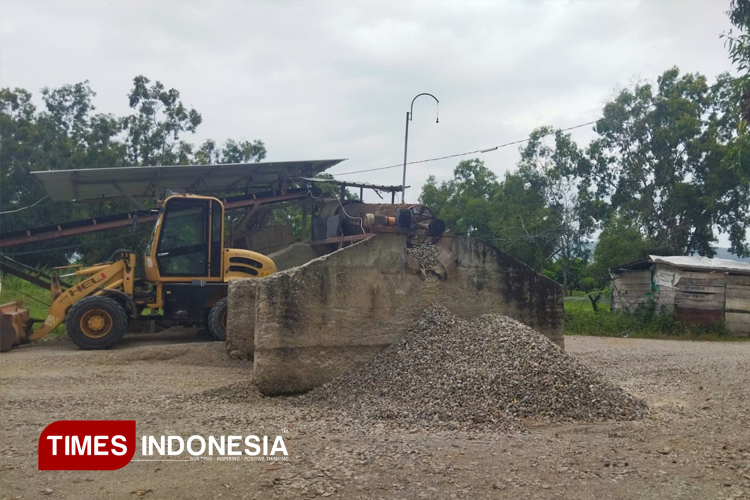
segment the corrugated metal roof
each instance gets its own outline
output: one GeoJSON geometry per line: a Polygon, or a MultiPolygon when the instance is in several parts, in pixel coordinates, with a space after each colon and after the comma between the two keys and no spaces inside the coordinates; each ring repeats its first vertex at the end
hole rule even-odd
{"type": "Polygon", "coordinates": [[[649,257],[610,268],[610,272],[617,274],[631,270],[649,268],[652,263],[658,263],[668,265],[682,269],[691,269],[711,271],[723,271],[742,274],[750,274],[750,263],[726,259],[702,257],[703,256],[665,256],[649,255],[649,257]]]}
{"type": "Polygon", "coordinates": [[[269,189],[285,177],[312,177],[343,161],[343,159],[324,160],[202,165],[158,166],[39,171],[30,173],[41,182],[53,201],[76,201],[90,199],[107,199],[124,197],[147,198],[158,196],[166,189],[182,192],[211,193],[251,192],[269,189]]]}
{"type": "Polygon", "coordinates": [[[712,270],[735,271],[742,271],[750,273],[750,263],[727,259],[711,258],[700,256],[662,256],[650,255],[649,258],[655,263],[659,263],[666,264],[685,269],[699,269],[712,270]]]}

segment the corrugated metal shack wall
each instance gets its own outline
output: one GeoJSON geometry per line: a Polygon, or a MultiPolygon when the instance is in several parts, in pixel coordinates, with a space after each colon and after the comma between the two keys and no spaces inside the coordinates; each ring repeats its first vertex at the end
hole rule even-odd
{"type": "Polygon", "coordinates": [[[633,313],[639,306],[648,304],[651,299],[655,301],[657,311],[666,311],[674,308],[678,320],[699,324],[708,324],[725,319],[727,328],[732,335],[750,337],[750,275],[730,275],[722,271],[682,270],[658,263],[652,270],[633,270],[613,277],[612,310],[633,313]]]}
{"type": "Polygon", "coordinates": [[[667,304],[662,304],[661,299],[652,288],[651,281],[651,270],[634,270],[615,276],[613,282],[612,310],[623,311],[629,313],[633,313],[638,307],[647,305],[651,299],[657,301],[657,311],[662,307],[672,307],[674,303],[670,300],[667,304]]]}
{"type": "Polygon", "coordinates": [[[681,270],[675,298],[677,320],[687,321],[698,324],[710,324],[724,319],[726,273],[717,271],[713,272],[681,270]]]}
{"type": "Polygon", "coordinates": [[[734,336],[750,337],[750,276],[744,275],[731,275],[727,277],[726,288],[725,317],[727,328],[734,336]]]}

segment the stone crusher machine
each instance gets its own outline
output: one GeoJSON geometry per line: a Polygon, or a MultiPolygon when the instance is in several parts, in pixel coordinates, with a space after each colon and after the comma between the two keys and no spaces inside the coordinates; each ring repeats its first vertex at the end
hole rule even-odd
{"type": "Polygon", "coordinates": [[[337,200],[326,203],[320,211],[320,216],[313,222],[313,241],[334,238],[339,235],[354,236],[375,232],[389,232],[388,227],[393,232],[412,232],[416,235],[438,237],[442,236],[446,229],[445,223],[434,215],[433,211],[424,205],[416,204],[367,204],[355,201],[341,202],[337,200]]]}

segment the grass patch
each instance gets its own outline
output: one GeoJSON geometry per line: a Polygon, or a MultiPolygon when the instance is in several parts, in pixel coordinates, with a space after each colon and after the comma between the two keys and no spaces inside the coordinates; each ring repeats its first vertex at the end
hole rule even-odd
{"type": "MultiPolygon", "coordinates": [[[[30,317],[38,319],[45,319],[49,310],[50,298],[50,293],[49,291],[27,282],[15,276],[4,274],[6,275],[0,276],[0,304],[16,301],[22,307],[29,309],[30,317]]],[[[56,337],[66,333],[64,323],[54,329],[49,336],[56,337]]],[[[34,329],[40,328],[41,324],[35,324],[34,329]]]]}
{"type": "Polygon", "coordinates": [[[657,313],[647,307],[631,314],[610,311],[610,304],[603,299],[599,301],[599,311],[594,312],[588,299],[582,300],[578,297],[572,297],[564,302],[565,318],[565,335],[576,335],[642,338],[696,340],[742,340],[729,334],[723,321],[708,325],[699,325],[678,321],[673,312],[657,313]]]}

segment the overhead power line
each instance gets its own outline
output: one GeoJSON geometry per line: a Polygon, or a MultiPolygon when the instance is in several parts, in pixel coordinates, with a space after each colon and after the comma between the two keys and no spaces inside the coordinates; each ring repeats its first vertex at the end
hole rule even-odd
{"type": "Polygon", "coordinates": [[[13,210],[9,210],[0,212],[0,215],[3,215],[22,211],[33,207],[40,203],[50,197],[49,196],[49,195],[42,198],[30,205],[18,208],[13,210]]]}
{"type": "MultiPolygon", "coordinates": [[[[528,142],[531,138],[526,138],[505,143],[492,147],[470,151],[416,161],[407,162],[407,165],[417,164],[430,162],[464,156],[468,155],[485,153],[493,151],[513,145],[528,142]]],[[[348,175],[367,172],[382,170],[401,167],[405,164],[402,163],[387,166],[332,174],[335,176],[348,175]]],[[[539,137],[545,137],[559,132],[563,132],[580,128],[594,124],[599,120],[595,120],[569,127],[563,129],[555,130],[539,137]]]]}
{"type": "MultiPolygon", "coordinates": [[[[430,162],[475,154],[480,154],[494,151],[509,146],[528,142],[531,138],[526,138],[505,143],[492,147],[480,149],[438,157],[415,161],[407,162],[407,165],[417,164],[430,162]]],[[[335,176],[348,175],[360,173],[390,169],[404,166],[403,162],[397,164],[381,167],[331,174],[335,176]]],[[[545,137],[560,132],[564,132],[595,124],[600,119],[596,119],[588,122],[565,128],[553,131],[539,137],[545,137]]],[[[735,77],[735,79],[719,82],[707,87],[706,90],[711,90],[727,84],[730,84],[740,79],[735,77]]]]}

